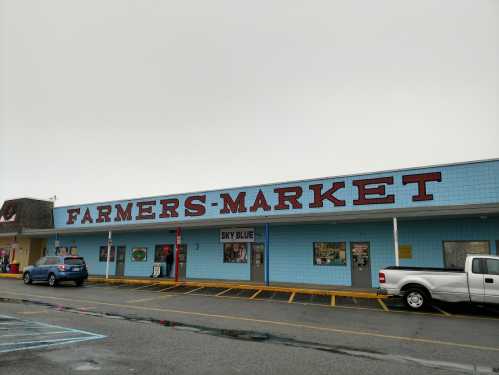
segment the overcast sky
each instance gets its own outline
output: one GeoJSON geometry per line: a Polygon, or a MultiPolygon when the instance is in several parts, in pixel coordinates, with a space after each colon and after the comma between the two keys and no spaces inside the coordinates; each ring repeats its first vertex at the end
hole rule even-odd
{"type": "Polygon", "coordinates": [[[138,0],[53,0],[34,1],[0,0],[0,111],[0,200],[24,196],[46,199],[55,194],[58,205],[166,194],[433,164],[499,157],[499,0],[338,1],[138,0]]]}

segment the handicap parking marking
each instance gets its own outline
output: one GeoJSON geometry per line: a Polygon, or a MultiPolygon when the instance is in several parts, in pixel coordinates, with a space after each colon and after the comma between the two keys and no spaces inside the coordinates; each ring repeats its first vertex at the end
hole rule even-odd
{"type": "Polygon", "coordinates": [[[72,328],[67,328],[55,325],[23,319],[5,315],[0,315],[0,320],[2,324],[2,332],[0,332],[0,354],[9,352],[43,348],[76,343],[105,338],[106,336],[99,334],[72,328]]]}

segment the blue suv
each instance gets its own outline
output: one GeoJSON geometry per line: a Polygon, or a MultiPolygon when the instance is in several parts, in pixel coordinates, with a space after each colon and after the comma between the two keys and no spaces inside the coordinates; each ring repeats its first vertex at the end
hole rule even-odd
{"type": "Polygon", "coordinates": [[[71,256],[47,256],[39,259],[34,266],[29,266],[24,269],[23,278],[25,284],[31,284],[32,282],[41,281],[47,282],[50,286],[55,287],[59,281],[74,281],[77,286],[81,286],[88,277],[88,273],[84,258],[77,256],[71,256]]]}

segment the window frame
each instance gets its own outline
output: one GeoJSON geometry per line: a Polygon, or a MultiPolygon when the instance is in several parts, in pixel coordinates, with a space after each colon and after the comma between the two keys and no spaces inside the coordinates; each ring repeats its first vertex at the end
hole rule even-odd
{"type": "Polygon", "coordinates": [[[222,263],[225,264],[248,264],[248,243],[246,242],[225,242],[223,243],[222,252],[222,263]],[[235,261],[226,261],[226,246],[229,245],[236,245],[234,244],[240,245],[244,245],[245,251],[244,257],[244,261],[239,261],[241,262],[235,261]]]}
{"type": "Polygon", "coordinates": [[[348,263],[347,258],[347,241],[314,241],[312,244],[312,264],[314,267],[316,266],[320,267],[323,266],[330,267],[328,266],[346,267],[348,263]],[[317,263],[316,260],[317,259],[316,252],[316,244],[342,244],[345,257],[344,258],[344,263],[340,264],[330,263],[331,264],[323,263],[317,263]]]}
{"type": "MultiPolygon", "coordinates": [[[[110,251],[110,257],[109,262],[115,262],[116,258],[116,247],[113,245],[112,244],[110,251]]],[[[99,247],[99,252],[98,256],[99,258],[99,262],[107,262],[107,255],[102,259],[101,256],[101,252],[103,248],[105,248],[107,253],[107,245],[103,245],[99,247]]]]}

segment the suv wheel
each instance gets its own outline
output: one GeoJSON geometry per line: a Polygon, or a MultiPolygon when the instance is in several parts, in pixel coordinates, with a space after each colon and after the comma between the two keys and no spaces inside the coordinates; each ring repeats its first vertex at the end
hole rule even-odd
{"type": "Polygon", "coordinates": [[[49,286],[54,287],[57,285],[57,281],[55,276],[54,274],[50,274],[49,277],[48,281],[49,285],[49,286]]]}
{"type": "Polygon", "coordinates": [[[23,277],[23,280],[26,285],[27,283],[27,285],[32,283],[32,280],[30,275],[29,272],[26,272],[23,277]]]}

